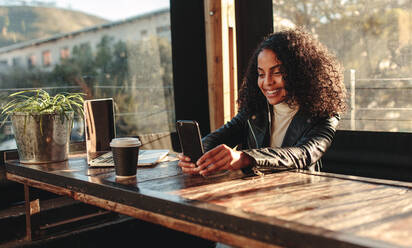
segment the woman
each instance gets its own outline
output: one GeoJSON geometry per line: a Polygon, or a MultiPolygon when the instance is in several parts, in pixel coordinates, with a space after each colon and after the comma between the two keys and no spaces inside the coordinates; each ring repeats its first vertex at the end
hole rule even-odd
{"type": "Polygon", "coordinates": [[[264,170],[272,170],[288,168],[295,168],[313,170],[320,170],[321,164],[320,159],[332,142],[339,119],[339,114],[343,112],[346,108],[342,69],[334,57],[328,51],[326,47],[321,44],[308,33],[301,29],[293,29],[275,33],[271,35],[260,44],[251,59],[239,93],[239,112],[232,120],[203,139],[204,148],[207,152],[197,161],[191,161],[187,156],[179,155],[179,165],[185,173],[205,175],[221,170],[232,170],[241,169],[245,172],[253,171],[259,173],[264,170]]]}

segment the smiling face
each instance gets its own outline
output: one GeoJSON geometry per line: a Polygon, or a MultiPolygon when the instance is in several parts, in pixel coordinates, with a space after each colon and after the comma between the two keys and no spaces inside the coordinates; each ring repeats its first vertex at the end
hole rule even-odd
{"type": "Polygon", "coordinates": [[[275,105],[284,101],[286,94],[285,86],[285,82],[283,78],[284,73],[282,71],[282,62],[278,59],[276,55],[273,51],[268,49],[263,49],[258,55],[257,61],[258,63],[258,85],[262,92],[265,96],[269,104],[275,105]]]}

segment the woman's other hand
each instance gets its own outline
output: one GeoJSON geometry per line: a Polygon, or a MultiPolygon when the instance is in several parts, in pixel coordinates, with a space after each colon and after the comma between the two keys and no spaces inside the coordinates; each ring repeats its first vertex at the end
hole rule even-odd
{"type": "Polygon", "coordinates": [[[196,163],[197,167],[196,168],[196,172],[203,176],[207,176],[209,174],[222,170],[234,170],[239,169],[245,167],[251,163],[250,157],[241,151],[237,151],[223,144],[222,144],[209,151],[200,157],[196,163]]]}

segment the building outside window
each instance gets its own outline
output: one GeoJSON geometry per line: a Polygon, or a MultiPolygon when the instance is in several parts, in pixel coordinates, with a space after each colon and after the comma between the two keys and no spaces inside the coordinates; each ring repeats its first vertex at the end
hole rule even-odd
{"type": "Polygon", "coordinates": [[[156,28],[156,32],[159,33],[170,32],[170,26],[160,26],[156,28]]]}
{"type": "Polygon", "coordinates": [[[68,47],[64,47],[60,49],[60,58],[61,60],[69,58],[70,54],[70,51],[68,47]]]}
{"type": "Polygon", "coordinates": [[[47,51],[43,51],[42,54],[42,62],[44,67],[46,67],[50,66],[52,61],[51,57],[51,53],[48,49],[47,51]]]}
{"type": "Polygon", "coordinates": [[[34,68],[36,65],[36,56],[32,54],[30,55],[29,56],[27,60],[27,64],[29,69],[34,68]]]}
{"type": "MultiPolygon", "coordinates": [[[[77,5],[68,5],[67,1],[56,0],[52,6],[46,6],[48,1],[35,1],[5,5],[0,7],[8,9],[5,13],[22,13],[16,18],[9,18],[10,21],[16,20],[16,24],[10,23],[7,34],[13,34],[16,39],[4,36],[0,37],[0,61],[5,61],[15,56],[14,64],[19,64],[16,57],[23,56],[29,60],[32,65],[36,64],[36,60],[30,60],[32,54],[38,54],[42,66],[35,65],[36,70],[22,69],[16,70],[3,66],[0,72],[2,80],[0,87],[0,104],[4,104],[7,95],[22,89],[43,88],[53,95],[59,92],[84,92],[86,100],[112,97],[116,103],[116,136],[131,136],[152,133],[175,132],[175,118],[172,69],[170,28],[164,31],[161,36],[156,34],[156,27],[170,26],[169,0],[157,1],[158,6],[154,6],[151,0],[128,2],[126,8],[117,1],[105,1],[101,3],[101,12],[82,1],[77,5]],[[19,29],[11,30],[13,26],[18,26],[23,19],[26,24],[26,32],[18,33],[19,29]],[[146,30],[145,34],[130,36],[137,30],[146,30]],[[33,13],[40,14],[43,18],[33,18],[33,13]],[[55,55],[61,58],[57,61],[53,61],[55,55]]],[[[8,122],[0,130],[0,149],[8,149],[15,148],[13,136],[6,132],[12,123],[8,122]]],[[[78,116],[72,135],[72,140],[84,140],[83,120],[78,116]]]]}
{"type": "Polygon", "coordinates": [[[22,61],[21,57],[13,57],[12,61],[12,65],[15,67],[21,67],[22,65],[22,61]]]}
{"type": "Polygon", "coordinates": [[[412,9],[412,0],[401,0],[397,1],[389,0],[324,1],[312,0],[273,0],[274,24],[274,31],[289,27],[302,26],[311,32],[334,53],[345,68],[345,82],[347,89],[349,110],[340,123],[340,129],[353,130],[378,131],[412,132],[412,9]]]}

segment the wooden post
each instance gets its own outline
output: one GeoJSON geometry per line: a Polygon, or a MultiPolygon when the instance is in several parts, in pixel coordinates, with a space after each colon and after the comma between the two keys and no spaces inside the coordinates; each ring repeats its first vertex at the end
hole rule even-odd
{"type": "Polygon", "coordinates": [[[351,130],[356,130],[356,119],[355,121],[356,115],[356,89],[355,91],[356,83],[356,70],[352,69],[350,71],[350,92],[351,98],[350,96],[351,104],[351,119],[350,123],[351,127],[351,130]]]}
{"type": "Polygon", "coordinates": [[[238,91],[237,84],[237,74],[236,59],[237,61],[236,54],[236,39],[235,30],[232,25],[229,28],[229,55],[230,77],[230,87],[229,91],[230,103],[230,114],[229,116],[225,116],[225,119],[231,119],[237,112],[237,89],[238,91]]]}
{"type": "Polygon", "coordinates": [[[236,115],[238,106],[237,107],[238,89],[238,82],[237,59],[237,55],[236,24],[236,20],[235,1],[231,0],[227,6],[228,8],[228,42],[229,70],[230,81],[229,86],[230,112],[228,116],[225,116],[225,120],[229,120],[236,115]]]}
{"type": "Polygon", "coordinates": [[[210,127],[211,131],[216,129],[232,118],[236,111],[237,85],[236,54],[236,44],[234,0],[205,0],[205,19],[206,41],[207,66],[208,76],[208,84],[210,119],[210,127]]]}

